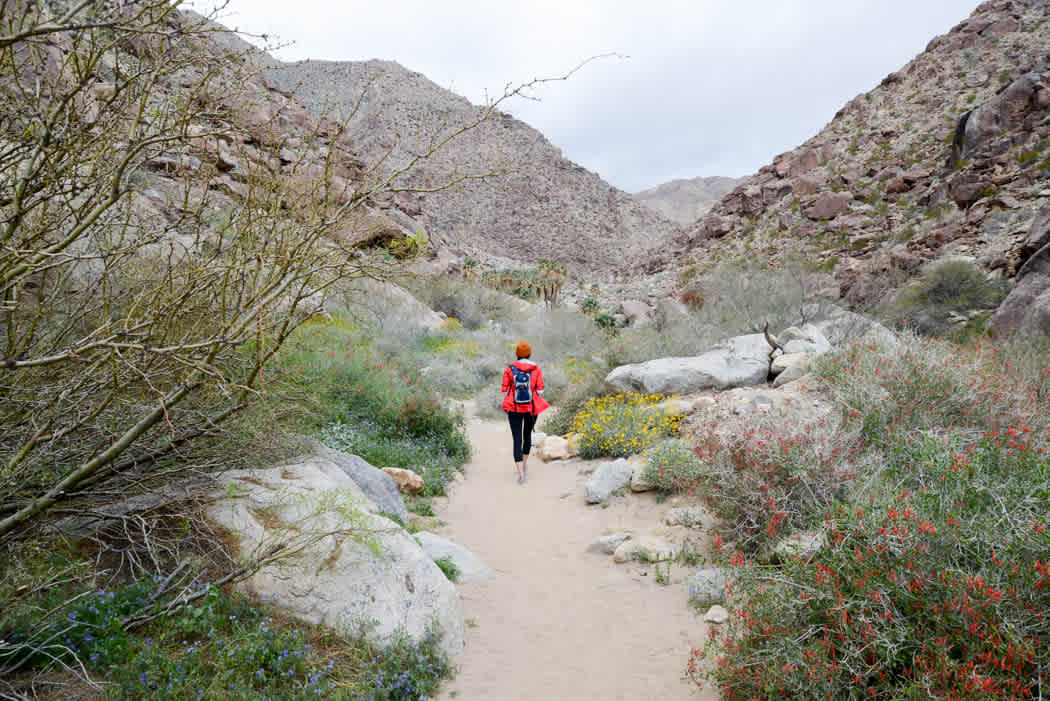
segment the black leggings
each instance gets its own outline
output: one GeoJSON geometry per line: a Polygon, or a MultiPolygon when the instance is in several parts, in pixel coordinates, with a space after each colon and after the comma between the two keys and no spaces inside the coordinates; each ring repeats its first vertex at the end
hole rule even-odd
{"type": "Polygon", "coordinates": [[[524,455],[530,454],[532,433],[537,417],[530,413],[506,412],[508,417],[513,440],[513,448],[514,462],[521,462],[524,455]]]}

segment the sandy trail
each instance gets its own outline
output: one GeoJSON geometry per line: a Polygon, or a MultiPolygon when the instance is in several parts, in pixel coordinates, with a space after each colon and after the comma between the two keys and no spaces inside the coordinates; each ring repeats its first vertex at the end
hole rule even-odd
{"type": "Polygon", "coordinates": [[[468,422],[475,457],[465,468],[465,477],[452,485],[450,498],[438,505],[438,515],[446,524],[440,532],[471,550],[495,572],[489,580],[458,584],[467,623],[465,652],[456,660],[459,675],[444,687],[439,699],[476,700],[679,699],[695,701],[719,698],[712,690],[697,690],[683,675],[691,647],[702,645],[707,627],[688,605],[685,581],[690,569],[674,564],[670,586],[659,585],[649,567],[637,563],[616,565],[610,556],[584,552],[588,544],[606,532],[629,529],[642,534],[655,527],[668,507],[647,494],[614,498],[607,508],[585,505],[582,495],[586,477],[578,474],[579,461],[545,464],[534,457],[529,466],[529,483],[518,486],[512,463],[509,429],[504,421],[468,422]]]}

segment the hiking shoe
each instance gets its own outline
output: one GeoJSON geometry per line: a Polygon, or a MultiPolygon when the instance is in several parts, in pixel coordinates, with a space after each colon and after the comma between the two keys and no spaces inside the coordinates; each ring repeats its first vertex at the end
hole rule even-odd
{"type": "Polygon", "coordinates": [[[526,481],[526,480],[525,476],[519,476],[518,481],[519,485],[524,485],[526,481]]]}

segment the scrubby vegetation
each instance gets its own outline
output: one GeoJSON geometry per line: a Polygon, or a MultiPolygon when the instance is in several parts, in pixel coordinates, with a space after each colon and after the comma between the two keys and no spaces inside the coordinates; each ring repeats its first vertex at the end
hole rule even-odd
{"type": "MultiPolygon", "coordinates": [[[[0,581],[0,592],[9,603],[0,621],[8,643],[0,649],[0,673],[30,674],[37,668],[59,665],[105,673],[108,696],[118,699],[174,699],[197,698],[250,699],[269,698],[300,699],[417,698],[433,693],[452,667],[432,635],[418,644],[403,638],[382,649],[359,637],[343,638],[321,627],[306,627],[283,616],[277,608],[211,587],[202,591],[199,599],[179,609],[178,614],[149,619],[160,608],[154,597],[166,584],[160,576],[109,589],[102,588],[72,597],[77,588],[59,581],[45,591],[11,598],[10,581],[0,581]],[[62,614],[39,626],[41,608],[62,614]],[[143,623],[132,629],[128,621],[143,623]]],[[[67,567],[80,569],[84,566],[74,559],[63,562],[67,567]]],[[[48,562],[57,565],[62,556],[52,552],[48,562]]]]}
{"type": "Polygon", "coordinates": [[[643,452],[662,438],[673,435],[677,432],[680,417],[658,405],[665,397],[658,395],[618,394],[589,399],[573,419],[572,429],[576,436],[579,454],[583,458],[612,457],[625,457],[643,452]]]}
{"type": "Polygon", "coordinates": [[[693,672],[714,679],[726,698],[782,697],[812,698],[1040,698],[1050,686],[1043,663],[1050,651],[1050,626],[1044,614],[1050,604],[1048,501],[1050,497],[1050,409],[1039,374],[1016,374],[995,349],[970,348],[906,337],[898,349],[855,346],[827,359],[819,369],[827,390],[843,410],[837,421],[806,433],[810,438],[747,436],[706,446],[705,459],[717,466],[707,484],[712,504],[726,522],[716,541],[733,576],[730,604],[738,613],[704,651],[694,651],[693,672]],[[759,556],[778,537],[802,530],[821,533],[827,543],[810,557],[763,565],[759,556]]]}

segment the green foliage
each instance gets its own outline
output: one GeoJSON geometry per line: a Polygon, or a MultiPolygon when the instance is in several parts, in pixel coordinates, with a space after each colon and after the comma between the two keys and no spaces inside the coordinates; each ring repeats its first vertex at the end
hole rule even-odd
{"type": "Polygon", "coordinates": [[[432,517],[436,515],[432,502],[429,498],[419,496],[409,495],[404,498],[407,511],[422,516],[432,517]]]}
{"type": "Polygon", "coordinates": [[[580,309],[581,312],[588,315],[596,315],[600,310],[598,301],[592,297],[587,297],[581,302],[580,309]]]}
{"type": "Polygon", "coordinates": [[[402,636],[386,647],[379,647],[360,637],[343,638],[323,629],[305,628],[244,596],[211,589],[201,598],[140,629],[128,631],[120,624],[124,617],[148,612],[160,604],[151,600],[161,580],[157,579],[80,593],[68,581],[16,606],[17,615],[0,614],[0,638],[7,643],[0,651],[0,669],[28,671],[53,668],[56,662],[70,663],[75,655],[94,676],[106,675],[114,699],[176,699],[193,698],[251,700],[257,699],[358,698],[415,699],[435,692],[441,679],[451,676],[452,666],[438,645],[438,636],[432,631],[418,644],[402,636]],[[62,617],[49,619],[40,617],[56,607],[62,617]],[[22,644],[31,642],[36,652],[22,644]]]}
{"type": "Polygon", "coordinates": [[[948,260],[930,266],[912,283],[900,290],[884,309],[885,313],[900,325],[912,327],[924,335],[937,336],[946,334],[952,327],[952,315],[996,307],[1006,295],[1006,289],[1002,282],[990,280],[976,264],[965,260],[948,260]]]}
{"type": "Polygon", "coordinates": [[[856,345],[817,364],[825,388],[843,410],[840,421],[787,438],[746,433],[733,440],[706,444],[717,477],[710,502],[726,523],[714,540],[721,561],[733,582],[730,604],[741,611],[690,664],[691,674],[711,677],[728,699],[779,698],[1037,698],[1048,683],[1039,663],[1050,654],[1050,622],[1038,613],[1050,607],[1050,531],[1045,506],[1050,494],[1050,399],[1040,391],[1047,358],[1017,367],[1001,348],[965,348],[904,336],[894,350],[856,345]],[[750,558],[783,536],[801,530],[822,532],[827,542],[809,559],[785,557],[776,565],[759,565],[750,558]]]}
{"type": "Polygon", "coordinates": [[[400,239],[391,239],[386,245],[388,252],[395,258],[402,261],[406,261],[416,258],[424,252],[429,244],[429,236],[424,230],[418,230],[413,234],[400,239]]]}
{"type": "Polygon", "coordinates": [[[359,698],[367,698],[379,701],[407,701],[432,697],[437,691],[441,679],[452,676],[453,670],[451,662],[438,645],[439,636],[435,629],[431,629],[421,644],[417,644],[405,637],[397,639],[393,644],[378,652],[362,679],[363,693],[359,698]]]}
{"type": "Polygon", "coordinates": [[[320,420],[314,419],[313,429],[319,431],[321,440],[331,447],[358,455],[377,467],[393,466],[411,469],[423,476],[427,495],[442,494],[447,483],[470,454],[463,417],[449,408],[440,391],[427,376],[380,352],[366,327],[356,325],[337,314],[331,320],[314,322],[305,326],[291,341],[293,351],[282,358],[282,367],[289,382],[311,397],[320,420]]]}
{"type": "Polygon", "coordinates": [[[602,312],[594,313],[593,320],[595,325],[600,329],[607,332],[615,332],[617,325],[616,319],[610,314],[602,312]]]}
{"type": "Polygon", "coordinates": [[[577,434],[577,443],[580,456],[587,459],[605,456],[622,457],[644,452],[658,440],[677,433],[680,418],[657,406],[665,397],[658,395],[622,394],[588,399],[581,410],[574,416],[572,429],[577,434]]]}
{"type": "Polygon", "coordinates": [[[448,580],[452,582],[458,582],[460,575],[460,571],[458,567],[451,557],[445,557],[434,560],[435,563],[442,571],[448,580]]]}
{"type": "Polygon", "coordinates": [[[644,479],[662,491],[669,492],[693,492],[703,472],[703,465],[693,448],[680,440],[671,440],[658,443],[645,453],[644,479]]]}

